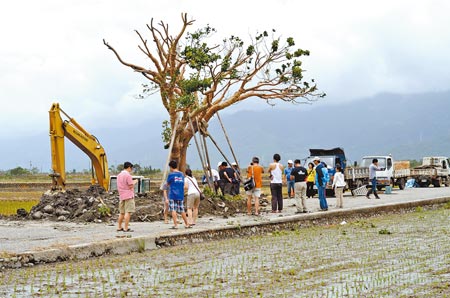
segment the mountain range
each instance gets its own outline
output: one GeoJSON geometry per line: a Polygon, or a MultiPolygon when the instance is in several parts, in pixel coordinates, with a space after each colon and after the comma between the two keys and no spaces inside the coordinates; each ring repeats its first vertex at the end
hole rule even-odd
{"type": "MultiPolygon", "coordinates": [[[[348,160],[352,163],[360,160],[363,155],[383,155],[392,154],[396,160],[411,159],[420,159],[424,156],[437,155],[450,156],[450,91],[405,95],[403,94],[379,94],[373,97],[336,104],[331,100],[316,105],[284,106],[280,108],[242,110],[232,113],[221,113],[221,117],[240,165],[245,166],[253,156],[259,156],[263,165],[268,165],[274,153],[279,153],[282,158],[281,162],[286,163],[288,159],[304,158],[309,155],[309,148],[328,148],[340,147],[344,148],[348,160]]],[[[126,160],[155,168],[162,168],[167,158],[167,153],[161,140],[161,121],[149,119],[127,128],[113,129],[100,128],[95,133],[106,151],[110,165],[118,165],[126,160]]],[[[50,170],[50,143],[47,133],[30,137],[1,139],[0,154],[5,158],[0,168],[5,170],[19,166],[27,168],[35,166],[45,173],[50,170]]],[[[66,170],[74,169],[78,170],[90,168],[88,157],[68,141],[66,141],[66,170]]],[[[213,118],[209,126],[209,131],[229,160],[233,161],[224,134],[217,119],[213,118]]],[[[193,140],[188,151],[188,162],[192,168],[200,168],[199,156],[193,140]]],[[[208,141],[208,149],[213,166],[224,159],[212,144],[208,141]]],[[[88,127],[84,128],[93,133],[88,127]]]]}

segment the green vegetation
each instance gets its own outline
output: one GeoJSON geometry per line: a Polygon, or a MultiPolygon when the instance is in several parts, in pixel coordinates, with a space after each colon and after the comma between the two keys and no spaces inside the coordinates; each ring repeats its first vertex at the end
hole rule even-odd
{"type": "Polygon", "coordinates": [[[102,205],[98,207],[98,211],[101,216],[103,217],[110,216],[111,212],[110,208],[107,205],[101,204],[102,205]]]}
{"type": "Polygon", "coordinates": [[[395,214],[342,225],[307,228],[273,233],[263,236],[240,238],[168,248],[122,256],[105,257],[76,262],[68,262],[0,272],[0,297],[213,297],[418,297],[450,297],[450,243],[448,239],[448,220],[450,213],[448,209],[442,208],[438,210],[425,210],[420,213],[395,214]],[[379,230],[390,231],[390,236],[380,235],[379,230]]]}
{"type": "Polygon", "coordinates": [[[17,213],[17,209],[22,208],[29,212],[33,206],[35,206],[39,201],[39,199],[35,200],[0,200],[0,215],[6,215],[4,216],[14,215],[17,213]]]}

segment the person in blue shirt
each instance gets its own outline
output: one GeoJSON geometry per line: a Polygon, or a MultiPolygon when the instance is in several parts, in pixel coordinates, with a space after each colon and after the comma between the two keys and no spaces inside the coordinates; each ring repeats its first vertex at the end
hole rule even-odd
{"type": "Polygon", "coordinates": [[[192,227],[188,224],[187,217],[185,212],[184,203],[184,176],[178,169],[177,161],[173,160],[169,162],[170,172],[167,178],[167,184],[169,188],[168,199],[167,197],[166,201],[169,207],[169,212],[171,212],[174,225],[170,229],[177,229],[177,223],[178,225],[177,216],[177,212],[181,214],[186,228],[192,227]]]}
{"type": "Polygon", "coordinates": [[[317,189],[318,187],[318,194],[319,198],[320,208],[323,212],[328,210],[328,206],[325,194],[326,183],[328,182],[326,178],[328,175],[328,171],[324,164],[320,162],[320,158],[316,156],[313,160],[313,162],[316,166],[315,171],[316,169],[316,180],[315,178],[317,189]]]}
{"type": "Polygon", "coordinates": [[[293,169],[293,162],[292,160],[288,160],[288,165],[284,170],[284,174],[286,182],[287,188],[288,197],[290,198],[294,198],[295,194],[295,180],[291,180],[291,172],[293,169]]]}

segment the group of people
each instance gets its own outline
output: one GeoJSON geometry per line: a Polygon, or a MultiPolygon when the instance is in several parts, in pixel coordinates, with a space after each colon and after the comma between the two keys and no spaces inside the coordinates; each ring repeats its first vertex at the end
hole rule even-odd
{"type": "MultiPolygon", "coordinates": [[[[293,160],[288,160],[288,165],[286,168],[280,163],[281,157],[279,154],[274,154],[273,161],[269,166],[267,170],[270,180],[270,189],[272,198],[271,203],[271,213],[282,213],[283,207],[282,186],[284,181],[287,187],[288,196],[296,200],[297,213],[309,213],[306,204],[306,198],[310,198],[314,197],[314,184],[317,186],[321,211],[327,211],[328,207],[325,195],[326,184],[329,180],[328,171],[325,164],[320,162],[320,157],[313,158],[313,163],[309,163],[308,168],[302,167],[300,159],[293,160]]],[[[247,179],[254,179],[254,188],[246,191],[247,199],[247,215],[259,215],[259,201],[261,193],[262,181],[263,173],[265,172],[263,167],[259,165],[259,158],[254,156],[251,162],[247,169],[247,179]],[[254,214],[252,211],[253,200],[255,208],[254,214]]],[[[336,185],[337,188],[342,186],[336,185]]]]}
{"type": "MultiPolygon", "coordinates": [[[[326,186],[330,179],[328,172],[327,165],[317,157],[305,167],[301,165],[301,159],[289,160],[286,169],[280,162],[281,158],[280,154],[273,154],[273,161],[267,169],[270,178],[271,204],[271,213],[282,213],[283,207],[282,186],[284,182],[287,186],[288,197],[295,198],[297,209],[296,213],[308,213],[305,199],[314,197],[314,184],[317,188],[320,208],[323,212],[328,210],[328,204],[326,198],[326,186]]],[[[185,170],[185,175],[178,170],[178,165],[176,161],[169,162],[170,172],[163,187],[164,209],[164,219],[168,224],[168,214],[171,213],[173,224],[172,229],[176,229],[178,224],[177,214],[181,214],[186,229],[190,228],[196,224],[200,202],[201,191],[197,182],[190,169],[185,170]],[[187,190],[186,210],[184,204],[184,194],[187,190]]],[[[131,173],[133,166],[130,162],[124,162],[124,170],[117,176],[117,185],[120,199],[119,208],[120,212],[117,231],[132,232],[129,226],[130,214],[135,212],[134,193],[134,186],[138,181],[132,179],[131,173]]],[[[202,183],[206,184],[209,178],[214,184],[216,193],[219,189],[224,194],[237,195],[240,191],[241,178],[238,166],[234,162],[229,168],[227,162],[219,162],[218,171],[214,169],[207,169],[211,174],[203,177],[202,183]]],[[[253,157],[251,162],[247,169],[247,179],[253,179],[253,188],[246,190],[248,215],[260,215],[259,200],[261,195],[262,181],[265,170],[259,163],[259,157],[253,157]],[[253,203],[256,209],[252,212],[253,203]]],[[[343,192],[346,185],[341,165],[337,164],[332,186],[335,192],[337,208],[343,208],[343,192]]],[[[372,192],[378,200],[379,198],[376,189],[376,171],[380,170],[377,165],[378,160],[374,159],[370,169],[370,178],[372,185],[367,194],[367,199],[372,192]]]]}
{"type": "Polygon", "coordinates": [[[207,173],[202,178],[202,184],[204,185],[208,183],[208,178],[213,185],[216,193],[220,191],[222,195],[230,195],[232,196],[240,194],[241,174],[238,166],[236,162],[231,163],[231,167],[229,167],[227,162],[223,161],[218,163],[218,170],[207,167],[207,173]]]}
{"type": "MultiPolygon", "coordinates": [[[[191,170],[187,169],[184,174],[178,170],[178,163],[172,160],[169,164],[170,172],[165,183],[163,185],[164,215],[165,222],[168,223],[168,214],[171,213],[173,224],[172,229],[177,229],[178,223],[177,213],[181,215],[184,222],[185,228],[190,228],[195,225],[198,217],[198,210],[200,203],[201,192],[196,179],[192,174],[191,170]],[[187,191],[186,210],[184,204],[184,193],[187,191]]],[[[131,173],[134,165],[129,162],[125,162],[123,171],[117,177],[117,187],[119,194],[119,213],[117,232],[130,232],[134,231],[129,228],[130,215],[135,212],[134,187],[138,180],[132,178],[131,173]]]]}

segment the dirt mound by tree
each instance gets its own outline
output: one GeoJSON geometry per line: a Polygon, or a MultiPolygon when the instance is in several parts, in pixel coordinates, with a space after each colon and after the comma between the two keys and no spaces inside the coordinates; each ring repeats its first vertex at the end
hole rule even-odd
{"type": "MultiPolygon", "coordinates": [[[[106,192],[103,188],[95,186],[91,186],[85,191],[75,189],[62,192],[46,192],[41,198],[39,203],[31,209],[28,215],[25,210],[18,210],[18,217],[37,220],[41,219],[59,221],[90,222],[102,222],[116,220],[118,216],[119,197],[117,192],[106,192]]],[[[246,202],[245,198],[236,197],[232,198],[210,197],[202,201],[199,210],[199,216],[204,216],[211,215],[228,217],[246,210],[246,202]]],[[[159,191],[155,191],[144,194],[138,194],[135,199],[136,203],[136,211],[132,216],[131,221],[155,221],[163,219],[163,208],[162,193],[159,191]]]]}

